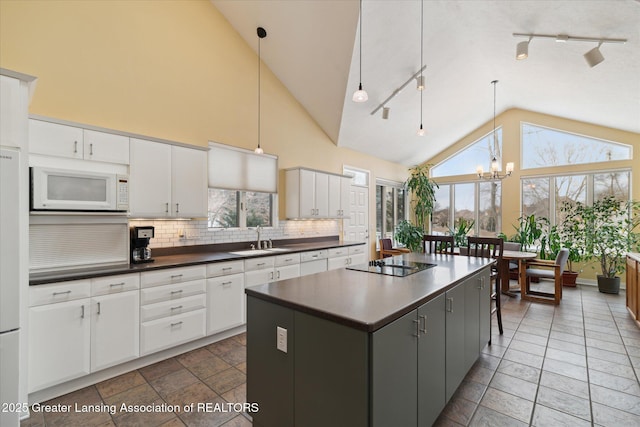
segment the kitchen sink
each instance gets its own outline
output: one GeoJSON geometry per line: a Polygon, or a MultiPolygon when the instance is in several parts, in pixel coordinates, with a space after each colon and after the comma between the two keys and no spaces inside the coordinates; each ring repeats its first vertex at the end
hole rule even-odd
{"type": "Polygon", "coordinates": [[[269,254],[275,252],[285,252],[290,250],[291,249],[283,248],[271,248],[267,249],[251,249],[239,251],[234,251],[228,252],[232,254],[244,256],[259,255],[269,254]]]}
{"type": "Polygon", "coordinates": [[[235,255],[247,256],[256,255],[262,255],[271,253],[271,251],[269,250],[257,249],[250,249],[248,250],[238,251],[234,251],[228,252],[235,255]]]}

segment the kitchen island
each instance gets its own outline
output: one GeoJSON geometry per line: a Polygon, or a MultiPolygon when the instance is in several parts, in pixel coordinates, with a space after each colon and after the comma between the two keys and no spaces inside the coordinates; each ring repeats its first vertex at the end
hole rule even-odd
{"type": "Polygon", "coordinates": [[[388,263],[414,262],[436,264],[430,268],[402,277],[344,269],[247,288],[247,401],[259,404],[259,411],[252,414],[255,426],[415,426],[432,424],[477,358],[490,336],[490,295],[489,276],[491,260],[443,255],[412,254],[384,260],[388,263]]]}

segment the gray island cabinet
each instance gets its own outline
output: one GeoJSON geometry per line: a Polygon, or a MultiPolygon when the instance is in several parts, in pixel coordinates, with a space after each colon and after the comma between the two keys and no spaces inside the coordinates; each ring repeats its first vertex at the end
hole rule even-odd
{"type": "Polygon", "coordinates": [[[394,258],[436,264],[431,268],[402,278],[343,269],[247,288],[247,402],[258,403],[259,411],[252,413],[253,425],[262,427],[391,426],[431,426],[489,340],[490,329],[490,300],[489,277],[491,260],[456,256],[412,254],[394,258]]]}

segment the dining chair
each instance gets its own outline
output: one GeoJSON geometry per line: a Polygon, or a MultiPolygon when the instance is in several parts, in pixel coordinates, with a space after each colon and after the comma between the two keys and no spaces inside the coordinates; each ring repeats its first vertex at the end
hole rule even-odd
{"type": "MultiPolygon", "coordinates": [[[[492,266],[490,279],[493,285],[491,296],[491,300],[494,301],[494,306],[491,310],[491,315],[496,314],[500,336],[503,334],[503,329],[501,311],[501,287],[500,266],[503,261],[504,242],[501,238],[479,237],[468,237],[468,244],[467,257],[483,257],[496,259],[496,264],[492,266]]],[[[489,338],[489,345],[491,345],[491,332],[489,338]]]]}
{"type": "Polygon", "coordinates": [[[439,253],[453,255],[454,253],[454,247],[455,243],[454,236],[448,235],[431,235],[425,234],[423,237],[423,249],[425,253],[433,253],[431,254],[439,253]]]}
{"type": "MultiPolygon", "coordinates": [[[[520,251],[522,246],[521,243],[515,242],[507,242],[505,241],[503,245],[504,250],[515,251],[520,251]]],[[[509,264],[509,273],[515,273],[515,277],[517,280],[518,268],[518,263],[514,261],[510,261],[509,264]]]]}
{"type": "Polygon", "coordinates": [[[379,245],[380,259],[394,256],[399,255],[410,252],[407,248],[394,248],[392,242],[391,238],[383,238],[379,240],[379,245]]]}
{"type": "Polygon", "coordinates": [[[535,301],[544,302],[549,302],[558,305],[562,297],[562,277],[569,255],[569,250],[563,247],[558,253],[554,261],[537,259],[525,262],[527,266],[526,273],[525,296],[535,301]],[[530,289],[530,283],[532,278],[544,278],[554,280],[554,292],[550,292],[534,291],[530,289]],[[539,268],[528,268],[530,267],[541,267],[539,268]]]}

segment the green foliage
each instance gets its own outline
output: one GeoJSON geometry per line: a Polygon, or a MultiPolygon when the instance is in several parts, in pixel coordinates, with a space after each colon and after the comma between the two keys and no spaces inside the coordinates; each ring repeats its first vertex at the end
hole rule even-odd
{"type": "Polygon", "coordinates": [[[508,240],[515,242],[521,243],[522,247],[522,251],[528,251],[529,247],[533,246],[541,238],[543,230],[543,220],[532,215],[527,216],[525,215],[518,218],[518,226],[514,227],[517,233],[508,240]]]}
{"type": "Polygon", "coordinates": [[[411,175],[405,183],[408,189],[413,192],[413,197],[411,203],[413,208],[416,225],[421,229],[423,233],[427,232],[431,213],[432,213],[435,203],[435,190],[439,188],[438,184],[429,178],[429,172],[431,165],[421,165],[410,169],[411,175]]]}
{"type": "Polygon", "coordinates": [[[417,252],[421,249],[423,238],[424,233],[422,228],[412,224],[409,221],[403,220],[396,225],[395,236],[396,240],[404,245],[413,252],[417,252]]]}
{"type": "Polygon", "coordinates": [[[475,222],[474,220],[467,220],[464,218],[458,218],[455,223],[453,228],[449,228],[449,231],[452,236],[454,236],[455,246],[461,247],[463,246],[467,246],[467,237],[469,232],[473,229],[475,222]]]}
{"type": "Polygon", "coordinates": [[[640,225],[640,202],[632,201],[622,202],[610,196],[594,202],[592,206],[576,203],[574,215],[576,237],[582,240],[585,258],[596,258],[599,262],[602,275],[609,278],[615,277],[625,271],[625,257],[626,253],[636,250],[640,247],[640,234],[636,231],[640,225]]]}

